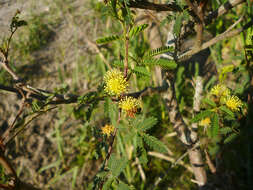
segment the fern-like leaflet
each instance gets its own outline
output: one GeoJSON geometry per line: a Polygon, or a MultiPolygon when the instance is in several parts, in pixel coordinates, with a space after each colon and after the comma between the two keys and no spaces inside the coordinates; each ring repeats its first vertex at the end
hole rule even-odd
{"type": "Polygon", "coordinates": [[[116,40],[120,39],[120,36],[118,35],[111,35],[111,36],[100,38],[96,40],[96,43],[99,44],[105,44],[116,40]]]}

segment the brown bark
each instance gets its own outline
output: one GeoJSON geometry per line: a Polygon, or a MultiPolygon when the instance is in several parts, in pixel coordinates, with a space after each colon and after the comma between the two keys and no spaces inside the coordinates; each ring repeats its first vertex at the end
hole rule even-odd
{"type": "Polygon", "coordinates": [[[200,149],[195,146],[198,141],[198,137],[196,132],[186,125],[179,111],[179,109],[175,94],[174,81],[173,75],[170,76],[167,72],[166,81],[169,86],[170,86],[169,90],[163,95],[165,102],[168,111],[169,117],[175,131],[176,131],[181,142],[187,146],[190,161],[196,181],[196,182],[199,186],[200,190],[207,182],[206,172],[205,170],[203,161],[200,149]],[[192,148],[195,147],[197,148],[192,148]]]}

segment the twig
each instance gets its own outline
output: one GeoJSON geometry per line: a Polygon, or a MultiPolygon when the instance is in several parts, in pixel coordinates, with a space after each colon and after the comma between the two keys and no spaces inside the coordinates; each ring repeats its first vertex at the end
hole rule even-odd
{"type": "MultiPolygon", "coordinates": [[[[117,133],[117,129],[116,127],[113,133],[112,138],[112,139],[109,146],[108,151],[108,153],[104,162],[105,164],[104,163],[105,167],[106,167],[108,163],[108,161],[112,153],[112,150],[115,139],[117,133]]],[[[117,123],[118,125],[121,119],[121,111],[120,112],[119,110],[117,123]]]]}
{"type": "MultiPolygon", "coordinates": [[[[109,160],[112,153],[113,146],[117,132],[117,128],[115,128],[113,133],[112,137],[108,150],[108,152],[104,161],[104,163],[102,168],[105,168],[107,165],[109,160]]],[[[119,124],[119,123],[121,119],[121,113],[119,110],[117,123],[119,124]]],[[[102,190],[104,183],[104,181],[102,181],[100,185],[99,190],[102,190]]]]}
{"type": "Polygon", "coordinates": [[[5,61],[0,61],[0,63],[5,70],[10,74],[15,81],[19,81],[19,78],[15,73],[9,66],[7,60],[3,60],[5,61]]]}
{"type": "MultiPolygon", "coordinates": [[[[148,152],[148,155],[150,155],[161,159],[164,160],[171,162],[172,164],[175,163],[175,159],[171,157],[163,155],[163,154],[156,152],[148,152]]],[[[189,171],[192,173],[193,173],[193,172],[192,168],[188,165],[186,165],[181,159],[179,162],[178,160],[178,164],[184,167],[189,171]]]]}
{"type": "Polygon", "coordinates": [[[185,0],[186,4],[191,8],[197,17],[194,17],[195,21],[198,22],[200,21],[200,17],[198,11],[197,6],[196,6],[189,0],[185,0]]]}
{"type": "Polygon", "coordinates": [[[226,31],[228,32],[232,30],[235,26],[243,20],[244,15],[242,15],[237,21],[230,26],[229,27],[226,31]]]}
{"type": "MultiPolygon", "coordinates": [[[[7,128],[7,129],[2,136],[2,141],[5,142],[5,139],[8,139],[11,131],[13,129],[16,122],[18,118],[19,118],[23,111],[26,103],[26,98],[23,96],[22,104],[18,112],[18,113],[12,123],[10,127],[7,128]]],[[[21,92],[22,94],[22,91],[21,92]]]]}
{"type": "Polygon", "coordinates": [[[129,2],[128,6],[132,8],[137,8],[151,10],[160,12],[161,11],[167,11],[180,12],[184,11],[175,3],[165,4],[159,4],[153,3],[146,1],[129,1],[129,2]]]}
{"type": "Polygon", "coordinates": [[[13,31],[11,31],[11,34],[9,38],[8,38],[6,52],[5,53],[5,57],[8,58],[10,43],[12,38],[14,34],[17,30],[19,28],[15,27],[13,31]]]}
{"type": "Polygon", "coordinates": [[[176,132],[172,132],[170,133],[166,135],[165,134],[165,138],[169,137],[173,137],[178,135],[177,134],[176,132]]]}
{"type": "Polygon", "coordinates": [[[49,111],[56,108],[56,106],[49,108],[45,110],[39,111],[39,113],[34,116],[26,122],[23,126],[18,129],[16,133],[8,138],[5,138],[3,142],[4,144],[5,145],[6,145],[22,131],[24,130],[27,125],[28,125],[35,119],[41,115],[48,112],[49,111]]]}
{"type": "Polygon", "coordinates": [[[193,150],[200,146],[200,142],[199,141],[196,143],[195,144],[191,149],[187,149],[189,150],[187,151],[176,160],[172,165],[172,167],[174,167],[185,157],[189,154],[189,151],[193,150]]]}
{"type": "Polygon", "coordinates": [[[184,61],[188,59],[193,55],[215,44],[220,41],[224,40],[224,39],[232,37],[237,35],[243,31],[247,29],[253,25],[253,18],[252,20],[242,27],[238,29],[235,29],[231,31],[226,31],[210,40],[207,42],[203,43],[201,47],[199,48],[192,49],[183,54],[178,56],[178,61],[180,62],[184,61]]]}
{"type": "Polygon", "coordinates": [[[229,10],[238,5],[242,3],[246,2],[246,0],[229,0],[221,6],[216,10],[210,13],[205,17],[204,21],[205,25],[206,25],[210,24],[213,20],[219,17],[224,14],[226,14],[229,10]]]}
{"type": "Polygon", "coordinates": [[[204,149],[206,160],[206,162],[208,166],[210,169],[211,173],[214,173],[212,174],[216,173],[216,168],[211,160],[211,159],[206,149],[204,149]]]}
{"type": "Polygon", "coordinates": [[[191,182],[195,183],[200,186],[202,186],[204,185],[200,182],[194,179],[191,179],[191,182]]]}
{"type": "Polygon", "coordinates": [[[153,189],[155,189],[155,186],[156,188],[161,181],[163,179],[159,176],[157,180],[155,182],[153,186],[153,189]]]}
{"type": "MultiPolygon", "coordinates": [[[[150,95],[157,92],[159,93],[161,92],[165,92],[168,88],[168,86],[166,85],[161,85],[163,86],[151,87],[147,87],[142,90],[139,91],[126,94],[127,96],[131,96],[136,98],[145,96],[150,95]]],[[[64,98],[64,95],[60,94],[55,94],[56,98],[56,100],[52,100],[47,103],[47,105],[53,105],[68,104],[77,103],[80,96],[79,95],[71,94],[70,93],[69,98],[64,98]]],[[[3,90],[9,92],[16,93],[16,94],[21,96],[21,94],[19,90],[15,88],[9,86],[1,85],[0,83],[0,90],[3,90]]],[[[33,92],[28,96],[31,98],[32,98],[36,99],[40,101],[44,101],[48,99],[48,96],[44,95],[41,93],[38,94],[33,92]]],[[[25,96],[28,92],[25,90],[27,89],[22,89],[25,96]]],[[[44,90],[38,89],[36,89],[40,92],[44,92],[44,90]]],[[[46,92],[49,94],[53,94],[52,92],[48,91],[46,92]]],[[[100,100],[103,100],[103,97],[101,97],[100,100]]],[[[88,104],[89,104],[89,102],[85,102],[88,104]]]]}
{"type": "Polygon", "coordinates": [[[17,175],[14,169],[11,165],[7,158],[4,155],[2,151],[0,153],[0,162],[1,166],[5,169],[6,173],[10,174],[11,178],[11,180],[8,185],[2,184],[0,184],[0,187],[2,187],[6,189],[12,189],[14,188],[16,184],[18,179],[17,176],[17,175]]]}
{"type": "Polygon", "coordinates": [[[9,190],[13,190],[13,187],[8,186],[10,185],[0,184],[0,188],[9,190]]]}
{"type": "Polygon", "coordinates": [[[17,175],[15,171],[8,160],[7,159],[3,154],[3,152],[1,152],[0,155],[0,164],[4,167],[6,172],[9,174],[10,174],[16,178],[17,178],[17,175]]]}
{"type": "Polygon", "coordinates": [[[141,165],[138,157],[136,157],[136,160],[137,164],[140,174],[141,177],[143,182],[147,181],[146,180],[145,172],[144,171],[141,165]]]}
{"type": "Polygon", "coordinates": [[[117,129],[116,127],[113,133],[112,138],[112,139],[109,146],[107,155],[104,162],[105,164],[104,163],[105,167],[106,167],[108,163],[110,157],[112,153],[112,150],[115,139],[117,133],[117,129]]]}

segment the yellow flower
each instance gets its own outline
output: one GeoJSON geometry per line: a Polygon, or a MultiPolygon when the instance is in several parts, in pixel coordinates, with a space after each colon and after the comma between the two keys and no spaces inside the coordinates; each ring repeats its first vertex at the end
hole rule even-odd
{"type": "Polygon", "coordinates": [[[200,126],[206,126],[210,125],[211,121],[209,117],[205,117],[207,118],[201,120],[199,123],[200,126]]]}
{"type": "Polygon", "coordinates": [[[114,95],[119,96],[123,93],[126,92],[126,87],[127,89],[128,84],[122,72],[116,69],[114,69],[112,70],[107,72],[104,77],[105,85],[105,91],[110,95],[114,95]]]}
{"type": "Polygon", "coordinates": [[[237,96],[231,95],[233,96],[227,96],[224,100],[225,103],[228,108],[232,110],[230,111],[239,111],[239,108],[242,107],[242,102],[237,96]]]}
{"type": "Polygon", "coordinates": [[[114,126],[112,125],[106,125],[100,129],[102,129],[102,134],[109,136],[113,133],[114,129],[114,126]]]}
{"type": "Polygon", "coordinates": [[[123,112],[127,113],[128,116],[133,117],[136,115],[134,114],[138,112],[137,111],[140,106],[140,101],[138,99],[131,97],[126,97],[119,102],[119,106],[122,110],[123,112]]]}
{"type": "Polygon", "coordinates": [[[213,95],[218,96],[216,97],[224,96],[228,96],[230,95],[230,91],[225,85],[221,84],[218,84],[216,85],[212,88],[210,93],[213,95]]]}

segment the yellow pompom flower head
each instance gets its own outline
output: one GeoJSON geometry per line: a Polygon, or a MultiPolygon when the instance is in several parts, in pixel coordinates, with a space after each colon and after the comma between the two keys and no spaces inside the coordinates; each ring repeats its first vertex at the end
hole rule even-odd
{"type": "Polygon", "coordinates": [[[130,117],[135,117],[135,114],[138,112],[138,108],[140,108],[140,101],[138,99],[131,97],[126,97],[124,98],[119,102],[119,106],[122,110],[123,112],[128,113],[126,114],[130,117]]]}
{"type": "Polygon", "coordinates": [[[128,84],[125,77],[124,76],[122,72],[116,69],[114,69],[107,72],[104,77],[105,85],[105,91],[110,95],[114,96],[114,95],[118,97],[119,96],[127,90],[128,84]]]}
{"type": "Polygon", "coordinates": [[[114,129],[114,126],[112,125],[106,125],[100,129],[102,129],[102,134],[109,136],[113,133],[114,129]]]}
{"type": "Polygon", "coordinates": [[[199,126],[203,126],[204,127],[204,131],[206,131],[207,127],[209,127],[211,123],[211,121],[209,117],[207,117],[203,119],[199,122],[199,126]]]}
{"type": "Polygon", "coordinates": [[[209,125],[210,125],[211,121],[209,117],[205,117],[207,118],[202,119],[199,123],[200,126],[204,126],[205,127],[209,125]]]}
{"type": "Polygon", "coordinates": [[[210,94],[213,95],[218,96],[216,97],[228,96],[230,95],[230,91],[225,85],[221,84],[218,84],[214,86],[211,90],[210,94]]]}
{"type": "Polygon", "coordinates": [[[239,111],[242,106],[243,105],[241,100],[236,96],[232,95],[233,96],[227,96],[224,100],[226,106],[232,111],[239,111]]]}

